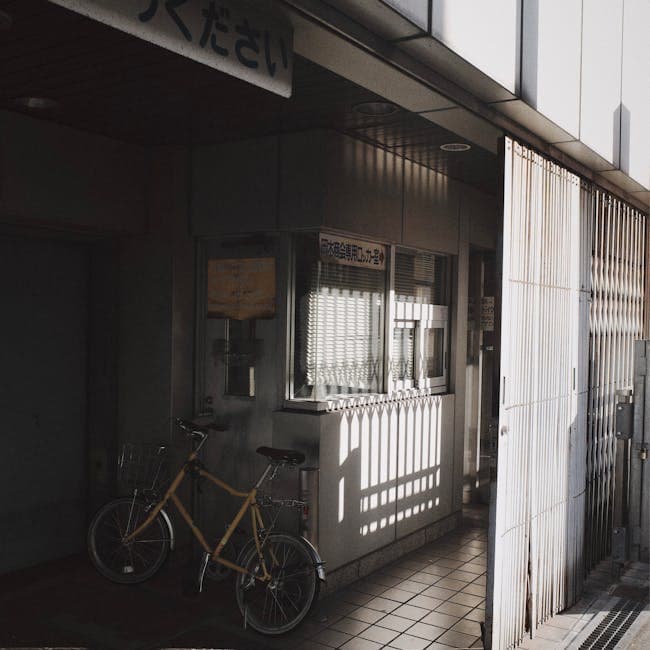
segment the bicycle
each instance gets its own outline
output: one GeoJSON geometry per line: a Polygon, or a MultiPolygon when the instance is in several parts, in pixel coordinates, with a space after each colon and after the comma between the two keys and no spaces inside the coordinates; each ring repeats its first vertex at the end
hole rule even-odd
{"type": "MultiPolygon", "coordinates": [[[[244,628],[248,625],[262,634],[279,635],[294,629],[306,616],[317,599],[321,581],[325,580],[324,564],[315,547],[304,538],[275,530],[275,518],[266,526],[260,509],[264,506],[306,508],[306,503],[294,499],[258,498],[258,491],[265,482],[272,480],[283,465],[300,465],[306,459],[301,452],[260,446],[256,451],[268,459],[268,464],[250,492],[237,490],[208,471],[198,457],[199,451],[208,438],[209,428],[178,418],[175,423],[197,443],[161,498],[156,488],[161,478],[166,448],[160,445],[148,456],[147,471],[154,476],[151,485],[142,490],[135,489],[132,496],[112,500],[98,511],[91,522],[88,533],[88,551],[93,564],[100,574],[116,583],[135,584],[151,578],[162,566],[174,544],[174,528],[164,508],[171,500],[204,550],[197,581],[198,591],[202,592],[204,577],[209,566],[219,565],[236,572],[235,589],[237,602],[244,619],[244,628]],[[238,512],[213,549],[175,492],[188,475],[193,479],[206,479],[233,496],[244,500],[238,512]],[[253,536],[240,551],[236,561],[227,560],[222,554],[235,530],[249,509],[253,536]]],[[[127,465],[124,452],[121,457],[122,466],[127,465]]]]}

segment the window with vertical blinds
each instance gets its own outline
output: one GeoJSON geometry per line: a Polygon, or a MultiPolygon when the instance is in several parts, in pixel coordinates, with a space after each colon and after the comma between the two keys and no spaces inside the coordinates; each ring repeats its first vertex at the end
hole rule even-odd
{"type": "Polygon", "coordinates": [[[447,379],[448,314],[447,299],[447,257],[419,251],[398,250],[395,254],[394,269],[394,315],[389,384],[395,390],[414,388],[445,388],[447,379]]]}
{"type": "Polygon", "coordinates": [[[317,237],[313,235],[301,235],[296,242],[294,383],[293,397],[319,400],[333,396],[360,393],[374,393],[383,391],[384,348],[384,323],[386,280],[386,271],[348,266],[319,260],[317,237]]]}
{"type": "Polygon", "coordinates": [[[397,252],[395,256],[395,300],[399,302],[412,302],[436,305],[447,305],[446,289],[447,285],[446,276],[446,258],[432,253],[414,252],[397,252]]]}
{"type": "Polygon", "coordinates": [[[394,284],[391,288],[392,304],[387,304],[388,275],[384,270],[340,264],[321,260],[317,234],[303,233],[295,237],[294,325],[294,348],[291,398],[322,401],[330,398],[356,394],[389,392],[413,389],[445,390],[447,381],[448,303],[447,257],[419,251],[398,250],[392,263],[394,268],[394,284]],[[386,317],[392,319],[386,331],[386,317]],[[385,331],[391,333],[385,341],[385,331]]]}

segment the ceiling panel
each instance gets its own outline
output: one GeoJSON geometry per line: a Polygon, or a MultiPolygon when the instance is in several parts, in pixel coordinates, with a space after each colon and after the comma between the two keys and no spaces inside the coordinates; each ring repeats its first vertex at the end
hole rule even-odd
{"type": "Polygon", "coordinates": [[[316,128],[332,129],[357,137],[495,194],[497,184],[497,157],[477,146],[465,154],[448,154],[438,149],[441,143],[457,141],[459,136],[405,109],[385,117],[364,116],[353,108],[362,102],[379,101],[383,98],[303,58],[295,57],[293,97],[288,100],[42,0],[0,1],[0,8],[13,16],[13,26],[0,34],[0,108],[28,113],[15,103],[16,98],[31,96],[52,98],[61,104],[57,109],[31,115],[111,137],[146,145],[169,144],[213,143],[316,128]]]}

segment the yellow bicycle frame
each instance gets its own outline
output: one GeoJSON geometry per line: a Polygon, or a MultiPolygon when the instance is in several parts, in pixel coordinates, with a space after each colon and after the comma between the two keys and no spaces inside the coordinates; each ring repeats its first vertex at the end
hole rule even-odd
{"type": "Polygon", "coordinates": [[[262,576],[254,576],[257,580],[267,581],[271,580],[271,576],[267,569],[258,534],[259,529],[264,527],[259,505],[256,500],[257,488],[260,482],[249,492],[242,492],[234,488],[204,469],[199,469],[198,474],[207,479],[233,496],[243,498],[244,502],[215,548],[211,549],[202,532],[194,522],[181,501],[176,494],[178,488],[186,477],[188,468],[199,455],[194,451],[189,456],[186,462],[174,479],[162,499],[157,503],[144,522],[125,538],[124,542],[131,542],[139,535],[148,528],[168,502],[172,501],[206,553],[211,554],[211,560],[222,564],[231,569],[247,575],[253,575],[243,567],[220,556],[221,552],[228,542],[249,508],[251,509],[251,521],[254,541],[262,569],[262,576]]]}

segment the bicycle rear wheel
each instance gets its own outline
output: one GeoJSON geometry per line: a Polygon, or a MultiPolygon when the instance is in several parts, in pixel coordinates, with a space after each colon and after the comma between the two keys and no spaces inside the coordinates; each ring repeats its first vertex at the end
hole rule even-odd
{"type": "Polygon", "coordinates": [[[259,632],[268,635],[279,635],[294,629],[307,615],[318,595],[319,585],[314,564],[310,553],[299,539],[287,534],[277,533],[269,536],[262,550],[267,569],[271,575],[271,580],[266,582],[256,579],[263,575],[260,559],[254,544],[244,552],[241,564],[251,575],[238,573],[236,583],[236,594],[238,605],[246,623],[259,632]]]}
{"type": "Polygon", "coordinates": [[[148,515],[147,504],[139,499],[121,498],[108,503],[97,512],[89,527],[87,542],[90,559],[99,573],[114,582],[125,584],[133,584],[145,581],[156,573],[166,560],[170,545],[169,531],[163,517],[159,514],[150,525],[132,542],[126,543],[122,540],[144,522],[148,515]]]}

